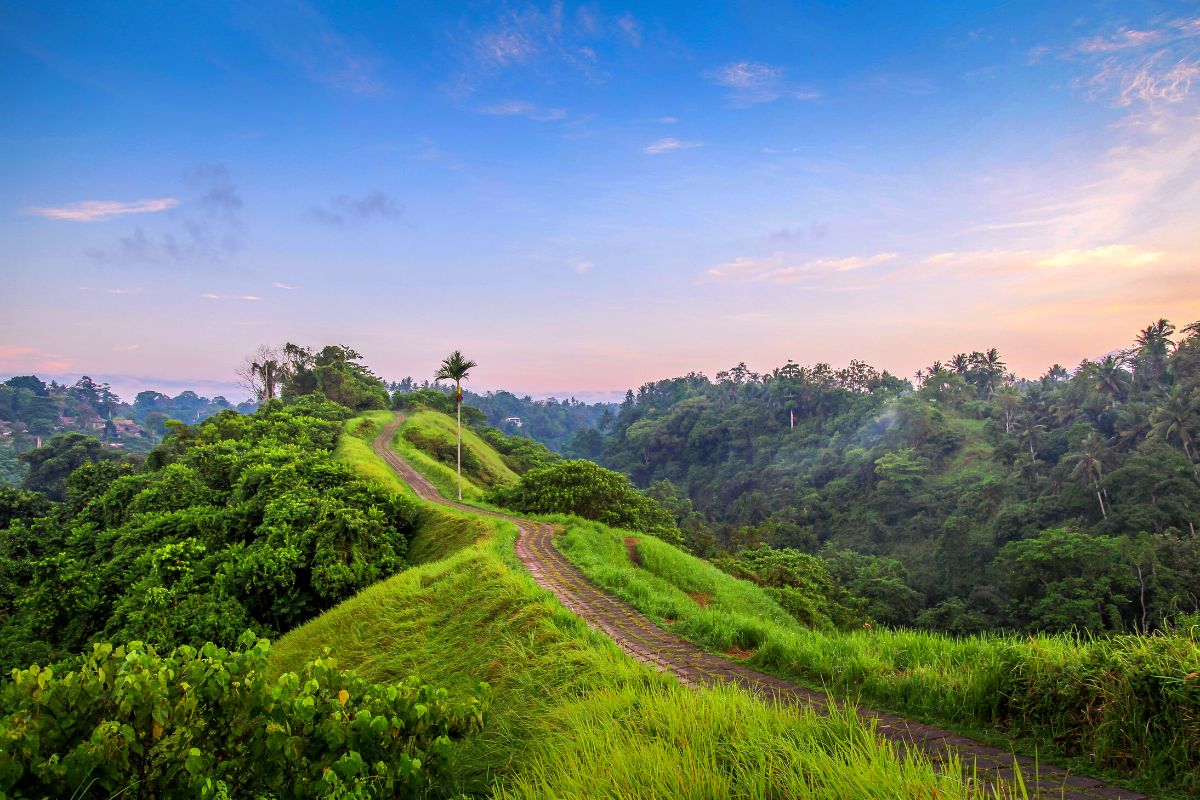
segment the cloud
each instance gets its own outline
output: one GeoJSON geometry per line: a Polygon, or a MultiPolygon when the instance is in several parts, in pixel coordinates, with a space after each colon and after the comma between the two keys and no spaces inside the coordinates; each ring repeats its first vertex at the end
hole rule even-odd
{"type": "Polygon", "coordinates": [[[656,155],[682,149],[694,148],[704,146],[699,142],[682,140],[672,137],[667,137],[658,140],[646,146],[643,150],[644,154],[656,155]]]}
{"type": "Polygon", "coordinates": [[[34,347],[0,344],[0,371],[14,373],[58,372],[72,368],[73,361],[69,358],[60,354],[47,352],[34,347]]]}
{"type": "Polygon", "coordinates": [[[1132,245],[1109,245],[1088,249],[1069,249],[1048,255],[1034,262],[1037,266],[1048,267],[1070,267],[1087,264],[1094,265],[1121,265],[1135,267],[1151,264],[1161,261],[1166,253],[1159,251],[1147,251],[1132,245]]]}
{"type": "Polygon", "coordinates": [[[178,204],[178,200],[170,197],[127,202],[115,201],[83,201],[58,207],[33,207],[28,209],[27,213],[51,219],[79,222],[95,222],[123,215],[161,212],[172,208],[178,204]]]}
{"type": "Polygon", "coordinates": [[[95,262],[106,265],[125,266],[138,264],[159,265],[169,264],[186,265],[220,262],[235,255],[244,247],[246,237],[240,216],[243,200],[225,165],[205,164],[191,170],[183,177],[191,195],[168,215],[168,229],[164,232],[149,234],[140,226],[107,247],[90,248],[86,252],[95,262]]]}
{"type": "Polygon", "coordinates": [[[105,290],[107,294],[116,295],[122,295],[139,294],[143,290],[140,288],[108,288],[105,290]]]}
{"type": "Polygon", "coordinates": [[[479,113],[488,115],[501,116],[521,116],[536,121],[558,121],[567,117],[567,110],[560,108],[541,108],[535,104],[527,101],[509,101],[502,103],[483,107],[479,109],[479,113]]]}
{"type": "Polygon", "coordinates": [[[811,89],[791,87],[787,85],[784,79],[784,68],[770,65],[760,62],[742,61],[731,63],[704,74],[713,82],[730,90],[730,98],[736,105],[745,106],[773,102],[783,97],[788,97],[799,100],[814,100],[821,97],[821,93],[811,89]]]}
{"type": "Polygon", "coordinates": [[[631,14],[627,12],[616,19],[616,23],[627,39],[634,47],[640,47],[643,41],[643,36],[642,27],[639,21],[631,14]]]}
{"type": "Polygon", "coordinates": [[[118,352],[131,352],[141,349],[141,344],[129,344],[127,345],[116,345],[113,347],[113,351],[118,352]]]}
{"type": "Polygon", "coordinates": [[[285,290],[293,290],[295,287],[282,282],[277,281],[272,284],[273,288],[285,290]]]}
{"type": "Polygon", "coordinates": [[[301,0],[280,7],[273,4],[239,4],[234,21],[253,34],[274,57],[297,68],[308,80],[333,89],[359,95],[378,95],[386,90],[386,83],[381,74],[382,61],[365,42],[352,40],[340,32],[333,23],[313,6],[301,0]]]}
{"type": "Polygon", "coordinates": [[[594,265],[593,261],[579,259],[574,262],[572,267],[575,272],[581,275],[586,274],[594,265]]]}
{"type": "Polygon", "coordinates": [[[225,301],[230,300],[242,302],[256,302],[261,301],[261,297],[253,295],[222,295],[210,292],[200,294],[199,298],[209,301],[225,301]]]}
{"type": "Polygon", "coordinates": [[[1108,97],[1117,107],[1127,107],[1137,103],[1154,104],[1158,103],[1179,104],[1191,96],[1193,85],[1200,85],[1200,58],[1197,54],[1197,41],[1200,37],[1200,18],[1171,20],[1152,29],[1142,30],[1123,28],[1111,35],[1097,35],[1081,40],[1059,56],[1067,60],[1080,60],[1091,66],[1091,74],[1074,81],[1077,87],[1086,88],[1090,95],[1108,97]]]}
{"type": "Polygon", "coordinates": [[[702,278],[703,282],[753,282],[792,283],[831,277],[839,273],[853,272],[886,263],[898,257],[895,252],[883,252],[873,255],[815,259],[795,264],[781,254],[759,259],[740,257],[732,261],[717,265],[707,270],[702,278]]]}
{"type": "Polygon", "coordinates": [[[771,244],[786,244],[810,238],[815,241],[819,241],[828,235],[829,229],[828,224],[812,222],[807,228],[799,226],[784,227],[770,232],[762,236],[765,242],[771,244]]]}
{"type": "Polygon", "coordinates": [[[374,190],[359,198],[343,195],[333,199],[327,207],[315,207],[310,210],[309,216],[318,222],[334,227],[341,227],[374,219],[383,219],[394,220],[399,218],[403,212],[403,206],[396,203],[394,199],[380,190],[374,190]]]}

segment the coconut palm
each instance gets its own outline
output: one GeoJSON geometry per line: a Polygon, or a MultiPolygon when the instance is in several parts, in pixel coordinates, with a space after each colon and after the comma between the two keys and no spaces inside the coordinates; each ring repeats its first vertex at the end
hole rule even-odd
{"type": "Polygon", "coordinates": [[[1107,397],[1109,404],[1125,401],[1131,377],[1124,367],[1123,360],[1113,355],[1107,355],[1101,362],[1097,364],[1092,375],[1092,387],[1097,393],[1107,397]]]}
{"type": "Polygon", "coordinates": [[[1136,339],[1139,350],[1140,360],[1148,367],[1153,378],[1159,377],[1164,371],[1168,357],[1172,349],[1173,344],[1170,338],[1176,327],[1165,319],[1160,319],[1140,332],[1136,339]]]}
{"type": "Polygon", "coordinates": [[[1189,396],[1180,385],[1175,385],[1170,391],[1161,405],[1150,414],[1151,434],[1167,441],[1174,439],[1179,441],[1188,459],[1195,463],[1195,432],[1200,426],[1200,391],[1194,392],[1189,396]]]}
{"type": "Polygon", "coordinates": [[[1107,510],[1105,502],[1106,493],[1102,487],[1104,460],[1107,455],[1106,441],[1097,433],[1091,432],[1081,443],[1077,451],[1069,455],[1068,459],[1076,463],[1070,477],[1078,479],[1084,484],[1089,486],[1095,491],[1103,518],[1107,519],[1107,510]]]}
{"type": "Polygon", "coordinates": [[[463,396],[461,386],[461,382],[467,378],[470,370],[477,366],[476,362],[467,359],[456,349],[450,356],[444,359],[435,376],[435,380],[453,380],[455,384],[457,447],[457,464],[458,500],[462,501],[461,454],[461,408],[463,396]]]}

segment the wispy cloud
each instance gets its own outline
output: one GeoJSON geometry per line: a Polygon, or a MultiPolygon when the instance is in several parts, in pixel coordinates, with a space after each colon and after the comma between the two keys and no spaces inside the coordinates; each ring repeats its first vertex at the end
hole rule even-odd
{"type": "Polygon", "coordinates": [[[295,287],[282,282],[277,281],[272,284],[274,288],[284,290],[293,290],[295,287]]]}
{"type": "Polygon", "coordinates": [[[594,265],[593,261],[581,259],[576,259],[572,265],[572,269],[578,274],[583,275],[590,271],[594,265]]]}
{"type": "Polygon", "coordinates": [[[128,344],[126,345],[116,345],[113,347],[113,351],[118,352],[131,352],[141,349],[141,344],[128,344]]]}
{"type": "Polygon", "coordinates": [[[214,263],[235,255],[245,244],[245,232],[240,215],[243,202],[239,190],[232,181],[228,169],[217,163],[197,167],[185,174],[185,183],[191,191],[191,196],[179,205],[178,213],[171,215],[168,231],[160,234],[149,234],[140,226],[107,247],[91,247],[86,254],[98,263],[115,266],[214,263]]]}
{"type": "Polygon", "coordinates": [[[105,293],[113,295],[125,295],[138,294],[142,292],[142,288],[132,288],[118,287],[116,288],[106,288],[105,293]]]}
{"type": "Polygon", "coordinates": [[[705,74],[713,82],[730,90],[730,98],[736,105],[745,106],[772,102],[784,97],[788,97],[799,100],[814,100],[821,97],[821,93],[813,89],[789,86],[785,80],[783,67],[750,61],[740,61],[731,63],[705,74]]]}
{"type": "Polygon", "coordinates": [[[1062,59],[1079,60],[1090,66],[1090,74],[1078,79],[1074,84],[1085,89],[1093,96],[1110,98],[1115,105],[1125,107],[1138,103],[1180,103],[1190,96],[1194,85],[1200,85],[1200,57],[1197,46],[1200,35],[1200,18],[1185,18],[1172,20],[1144,30],[1124,28],[1110,34],[1098,34],[1076,42],[1072,47],[1058,53],[1062,59]]]}
{"type": "Polygon", "coordinates": [[[261,297],[253,295],[224,295],[208,292],[210,293],[203,293],[199,295],[200,299],[211,301],[228,301],[251,302],[256,302],[261,301],[261,297]]]}
{"type": "Polygon", "coordinates": [[[44,372],[58,372],[70,369],[74,363],[72,359],[60,354],[44,351],[35,347],[0,344],[0,371],[16,373],[44,372]]]}
{"type": "Polygon", "coordinates": [[[655,155],[662,154],[681,149],[695,148],[703,146],[701,142],[681,140],[673,137],[667,137],[658,140],[646,146],[643,150],[644,154],[655,155]]]}
{"type": "Polygon", "coordinates": [[[536,121],[546,122],[562,120],[568,116],[567,110],[560,108],[543,108],[531,102],[525,101],[508,101],[502,103],[481,107],[478,112],[485,115],[502,116],[520,116],[536,121]]]}
{"type": "Polygon", "coordinates": [[[895,252],[883,252],[868,256],[853,256],[841,258],[829,258],[813,259],[797,263],[781,254],[759,259],[743,257],[711,267],[702,277],[703,282],[751,282],[792,283],[860,270],[886,263],[898,258],[895,252]]]}
{"type": "Polygon", "coordinates": [[[643,40],[643,33],[641,23],[631,14],[627,12],[616,18],[616,23],[629,42],[635,47],[641,47],[643,40]]]}
{"type": "Polygon", "coordinates": [[[51,219],[79,222],[94,222],[131,214],[155,213],[168,210],[178,205],[178,199],[169,197],[128,202],[89,200],[56,207],[30,207],[26,213],[51,219]]]}
{"type": "Polygon", "coordinates": [[[282,7],[253,4],[240,4],[234,20],[257,37],[267,51],[277,58],[298,68],[307,79],[333,89],[359,95],[377,95],[386,90],[386,83],[382,75],[382,61],[366,42],[352,39],[344,34],[324,15],[311,4],[298,0],[282,7]]]}
{"type": "Polygon", "coordinates": [[[403,214],[403,207],[387,194],[379,190],[374,190],[358,198],[347,195],[342,195],[333,199],[328,205],[311,208],[308,215],[316,221],[332,227],[341,227],[374,219],[396,220],[403,214]]]}

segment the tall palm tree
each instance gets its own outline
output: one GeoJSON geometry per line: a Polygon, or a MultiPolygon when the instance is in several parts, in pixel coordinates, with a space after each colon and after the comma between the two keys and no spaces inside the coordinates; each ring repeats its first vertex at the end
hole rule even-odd
{"type": "Polygon", "coordinates": [[[1175,326],[1165,319],[1160,319],[1140,332],[1136,339],[1141,360],[1148,366],[1153,378],[1158,378],[1164,370],[1173,344],[1169,336],[1175,332],[1175,326]]]}
{"type": "Polygon", "coordinates": [[[467,378],[470,370],[477,366],[476,362],[467,359],[456,349],[450,356],[444,359],[435,375],[435,380],[453,380],[455,384],[456,418],[457,428],[457,462],[458,500],[462,501],[461,456],[461,408],[463,397],[461,386],[461,382],[467,378]]]}
{"type": "Polygon", "coordinates": [[[1130,375],[1124,368],[1123,360],[1110,354],[1097,364],[1092,377],[1093,389],[1098,393],[1107,397],[1110,405],[1125,400],[1128,387],[1130,383],[1130,375]]]}
{"type": "Polygon", "coordinates": [[[1195,440],[1194,431],[1200,427],[1200,390],[1195,391],[1189,396],[1180,385],[1172,387],[1162,404],[1150,414],[1151,433],[1165,440],[1178,439],[1182,446],[1186,457],[1193,462],[1195,468],[1200,472],[1200,465],[1195,465],[1195,440]]]}
{"type": "Polygon", "coordinates": [[[1107,510],[1105,502],[1106,493],[1102,487],[1104,460],[1107,454],[1105,440],[1097,433],[1092,431],[1081,443],[1078,450],[1067,457],[1076,464],[1070,476],[1078,479],[1084,484],[1089,486],[1095,491],[1103,518],[1107,519],[1107,510]]]}

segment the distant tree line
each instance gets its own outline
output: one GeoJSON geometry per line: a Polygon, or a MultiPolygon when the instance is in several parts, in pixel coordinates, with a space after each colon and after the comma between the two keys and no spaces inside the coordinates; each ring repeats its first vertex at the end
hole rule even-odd
{"type": "Polygon", "coordinates": [[[856,361],[843,369],[789,363],[761,375],[741,364],[710,379],[700,373],[649,383],[628,393],[610,427],[578,433],[566,449],[620,470],[671,510],[694,551],[711,556],[765,545],[822,556],[832,576],[877,621],[962,632],[992,628],[1117,630],[1152,629],[1181,614],[1200,614],[1200,348],[1200,328],[1194,324],[1178,331],[1164,319],[1142,329],[1129,348],[1068,369],[1056,364],[1037,380],[1017,378],[996,349],[954,355],[920,370],[911,382],[856,361]]]}

